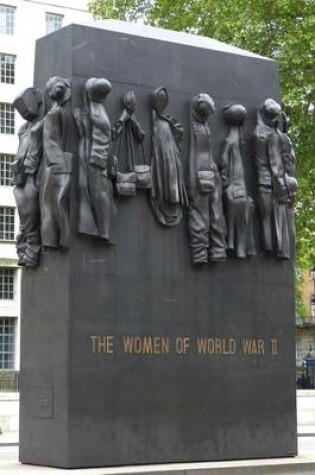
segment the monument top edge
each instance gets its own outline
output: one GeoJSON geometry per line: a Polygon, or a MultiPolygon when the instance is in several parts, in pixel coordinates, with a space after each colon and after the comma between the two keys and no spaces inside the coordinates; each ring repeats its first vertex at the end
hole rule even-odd
{"type": "Polygon", "coordinates": [[[248,51],[228,44],[212,38],[197,35],[190,33],[178,32],[136,23],[127,22],[119,20],[108,19],[104,20],[96,20],[88,22],[73,23],[72,25],[82,26],[106,30],[109,31],[142,37],[178,44],[201,48],[238,55],[260,59],[268,61],[274,61],[271,59],[248,51]]]}

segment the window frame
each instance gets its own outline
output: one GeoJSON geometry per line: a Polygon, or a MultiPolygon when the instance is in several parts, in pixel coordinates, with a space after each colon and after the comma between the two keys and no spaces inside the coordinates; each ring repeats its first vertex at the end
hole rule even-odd
{"type": "Polygon", "coordinates": [[[0,319],[0,370],[14,370],[15,366],[15,358],[17,326],[17,317],[13,317],[1,316],[0,319]]]}
{"type": "Polygon", "coordinates": [[[62,28],[63,25],[64,15],[57,13],[49,12],[45,12],[45,18],[46,34],[49,34],[54,32],[61,28],[62,28]],[[60,20],[60,25],[59,23],[60,20]]]}
{"type": "Polygon", "coordinates": [[[4,267],[0,267],[0,300],[14,300],[15,286],[15,268],[11,267],[7,267],[3,266],[4,267]]]}
{"type": "Polygon", "coordinates": [[[9,103],[4,102],[0,102],[0,134],[14,135],[15,133],[15,113],[13,105],[9,103]]]}
{"type": "Polygon", "coordinates": [[[16,59],[16,55],[7,53],[0,52],[0,83],[3,84],[15,84],[15,71],[16,59]]]}
{"type": "Polygon", "coordinates": [[[0,241],[9,241],[11,242],[15,241],[15,209],[14,207],[6,206],[0,206],[0,241]]]}
{"type": "Polygon", "coordinates": [[[12,165],[16,157],[12,154],[4,153],[0,152],[0,186],[12,186],[12,165]]]}
{"type": "Polygon", "coordinates": [[[16,7],[12,5],[2,4],[0,4],[0,34],[5,35],[14,35],[15,31],[15,19],[16,7]]]}

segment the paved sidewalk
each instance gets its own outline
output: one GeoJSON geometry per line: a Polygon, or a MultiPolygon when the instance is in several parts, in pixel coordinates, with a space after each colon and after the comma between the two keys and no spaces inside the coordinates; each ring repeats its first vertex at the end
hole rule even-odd
{"type": "Polygon", "coordinates": [[[223,462],[178,464],[153,465],[124,467],[84,469],[72,469],[70,470],[36,466],[32,465],[22,465],[15,461],[0,462],[0,475],[106,475],[207,475],[287,475],[300,474],[314,475],[315,471],[315,456],[306,455],[293,458],[256,460],[223,462]]]}
{"type": "Polygon", "coordinates": [[[23,465],[18,463],[18,446],[4,447],[0,447],[0,475],[131,475],[129,474],[138,475],[295,475],[299,474],[308,475],[315,475],[315,437],[299,437],[299,456],[294,458],[251,460],[224,462],[173,464],[107,468],[81,469],[75,469],[69,470],[29,465],[23,465]]]}
{"type": "Polygon", "coordinates": [[[17,432],[3,432],[0,436],[0,447],[4,445],[4,446],[11,445],[18,445],[19,441],[19,433],[17,432]]]}
{"type": "Polygon", "coordinates": [[[306,436],[315,437],[315,425],[305,425],[303,426],[299,426],[298,429],[298,436],[306,436]]]}

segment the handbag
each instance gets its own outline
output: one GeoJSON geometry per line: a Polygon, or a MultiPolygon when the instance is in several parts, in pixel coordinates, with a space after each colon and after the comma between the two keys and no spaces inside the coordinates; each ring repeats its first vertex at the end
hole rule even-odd
{"type": "Polygon", "coordinates": [[[137,182],[137,188],[148,189],[152,188],[151,171],[151,166],[145,163],[145,157],[143,144],[141,141],[141,145],[143,160],[143,164],[135,165],[134,168],[136,174],[137,182]]]}
{"type": "Polygon", "coordinates": [[[136,173],[134,172],[121,172],[117,171],[116,176],[116,187],[119,194],[126,196],[135,196],[136,194],[136,173]]]}
{"type": "Polygon", "coordinates": [[[120,130],[117,135],[118,137],[117,159],[116,184],[116,188],[118,193],[123,196],[136,196],[136,175],[134,171],[132,171],[133,166],[132,159],[132,148],[130,144],[130,139],[129,134],[126,129],[125,122],[123,122],[120,130]],[[118,167],[128,169],[125,171],[119,171],[118,167]],[[122,161],[125,161],[124,166],[122,166],[122,161]],[[128,157],[128,153],[131,153],[131,157],[128,157]],[[121,160],[124,156],[125,160],[121,160]]]}
{"type": "Polygon", "coordinates": [[[284,204],[289,203],[292,197],[296,192],[298,187],[296,179],[286,174],[281,177],[274,177],[272,181],[272,185],[273,191],[275,197],[279,203],[284,204]]]}
{"type": "Polygon", "coordinates": [[[134,165],[134,145],[133,140],[137,138],[137,135],[134,131],[134,126],[140,127],[136,121],[132,122],[132,118],[127,116],[127,120],[120,119],[116,128],[116,136],[118,140],[117,154],[118,158],[118,164],[121,168],[121,171],[117,171],[116,178],[116,187],[119,194],[126,196],[136,196],[136,188],[151,188],[151,167],[145,163],[145,158],[144,149],[142,141],[138,138],[138,142],[140,142],[143,160],[143,164],[134,165]]]}
{"type": "Polygon", "coordinates": [[[197,171],[197,181],[200,191],[202,194],[206,194],[212,192],[215,188],[214,172],[210,170],[199,170],[201,171],[197,171]]]}

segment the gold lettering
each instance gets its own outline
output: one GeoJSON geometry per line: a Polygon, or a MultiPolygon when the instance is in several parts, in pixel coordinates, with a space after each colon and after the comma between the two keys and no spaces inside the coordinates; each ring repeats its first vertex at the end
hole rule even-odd
{"type": "MultiPolygon", "coordinates": [[[[171,339],[169,336],[164,337],[158,336],[142,336],[136,335],[134,336],[123,336],[121,339],[122,349],[125,354],[148,355],[157,355],[170,354],[172,348],[170,347],[171,339]]],[[[237,343],[235,338],[207,336],[205,337],[197,337],[194,341],[194,348],[198,355],[235,355],[238,349],[237,343]]],[[[91,347],[92,354],[113,354],[115,347],[114,337],[110,335],[93,335],[89,337],[91,347]]],[[[244,355],[251,356],[260,356],[265,355],[265,340],[262,338],[242,338],[240,341],[240,349],[244,355]]],[[[174,337],[175,351],[177,355],[183,355],[188,354],[191,340],[190,337],[182,337],[174,337]]],[[[274,338],[270,340],[270,349],[271,355],[278,356],[278,340],[274,338]]]]}
{"type": "Polygon", "coordinates": [[[177,339],[176,337],[175,343],[176,353],[179,354],[186,354],[188,350],[189,346],[189,337],[178,337],[177,339]]]}
{"type": "Polygon", "coordinates": [[[92,342],[92,353],[113,354],[114,350],[113,347],[114,341],[113,336],[90,336],[90,338],[92,342]]]}
{"type": "Polygon", "coordinates": [[[170,350],[170,341],[169,337],[163,337],[162,339],[161,337],[162,348],[161,352],[163,353],[161,354],[169,354],[170,350]]]}
{"type": "Polygon", "coordinates": [[[92,353],[96,353],[96,339],[99,337],[95,336],[90,336],[90,338],[92,342],[92,353]]]}
{"type": "MultiPolygon", "coordinates": [[[[206,354],[207,348],[207,341],[209,342],[209,338],[208,341],[207,338],[196,338],[197,348],[198,355],[199,354],[206,354]]],[[[208,344],[209,347],[209,343],[208,344]]]]}
{"type": "Polygon", "coordinates": [[[141,338],[139,337],[135,337],[134,340],[134,351],[136,354],[140,354],[142,351],[141,338]]]}
{"type": "Polygon", "coordinates": [[[197,349],[197,353],[205,355],[205,354],[214,355],[212,354],[221,355],[232,355],[236,353],[236,340],[232,338],[221,338],[215,337],[217,338],[208,337],[210,338],[202,337],[197,337],[196,339],[197,349]]]}
{"type": "Polygon", "coordinates": [[[159,337],[155,337],[154,336],[153,341],[154,354],[160,354],[161,352],[161,338],[159,337]]]}
{"type": "Polygon", "coordinates": [[[212,338],[208,338],[207,346],[207,350],[208,354],[214,354],[215,352],[215,340],[212,338]]]}
{"type": "Polygon", "coordinates": [[[215,338],[215,345],[214,343],[215,349],[215,353],[217,354],[221,354],[222,352],[222,342],[220,338],[215,338]]]}
{"type": "Polygon", "coordinates": [[[133,341],[133,337],[129,337],[123,337],[122,342],[123,340],[123,345],[124,353],[132,353],[133,341]]]}
{"type": "Polygon", "coordinates": [[[143,340],[143,353],[146,354],[152,354],[153,350],[152,345],[152,339],[149,337],[144,337],[143,340]]]}
{"type": "Polygon", "coordinates": [[[265,344],[264,340],[260,339],[259,338],[257,342],[258,344],[258,354],[260,355],[264,355],[265,353],[265,344]]]}
{"type": "Polygon", "coordinates": [[[122,338],[123,348],[124,353],[129,354],[141,354],[145,355],[152,354],[168,354],[170,346],[169,337],[155,337],[147,336],[143,337],[135,336],[128,336],[122,338]]]}
{"type": "Polygon", "coordinates": [[[278,354],[278,340],[276,339],[271,339],[271,355],[273,356],[277,356],[278,354]]]}
{"type": "Polygon", "coordinates": [[[224,353],[230,355],[234,355],[236,352],[236,343],[235,339],[231,338],[227,339],[225,339],[225,343],[227,346],[227,351],[224,353]]]}
{"type": "Polygon", "coordinates": [[[246,355],[251,355],[252,353],[252,340],[248,339],[242,339],[242,343],[243,353],[246,355]]]}
{"type": "Polygon", "coordinates": [[[246,355],[251,355],[249,356],[258,355],[264,355],[264,340],[260,339],[248,339],[244,338],[243,340],[242,338],[242,345],[243,353],[246,355]]]}
{"type": "Polygon", "coordinates": [[[252,353],[253,355],[257,355],[258,353],[257,346],[257,342],[256,340],[252,340],[252,349],[251,347],[252,353]]]}

